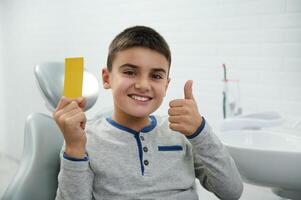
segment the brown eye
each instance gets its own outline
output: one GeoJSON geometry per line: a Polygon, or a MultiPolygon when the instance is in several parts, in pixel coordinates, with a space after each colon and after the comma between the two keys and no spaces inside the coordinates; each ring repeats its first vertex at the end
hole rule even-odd
{"type": "Polygon", "coordinates": [[[125,71],[122,73],[128,76],[134,76],[135,74],[135,72],[133,71],[125,71]]]}
{"type": "Polygon", "coordinates": [[[163,79],[162,75],[160,74],[153,74],[152,77],[154,79],[163,79]]]}

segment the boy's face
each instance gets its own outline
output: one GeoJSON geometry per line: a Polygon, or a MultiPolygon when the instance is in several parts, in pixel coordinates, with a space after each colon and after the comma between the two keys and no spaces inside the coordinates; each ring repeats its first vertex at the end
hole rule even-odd
{"type": "Polygon", "coordinates": [[[143,117],[147,117],[157,109],[161,104],[166,93],[169,81],[168,75],[169,69],[169,64],[166,58],[161,54],[155,51],[146,48],[138,47],[134,47],[118,52],[116,55],[112,65],[112,71],[109,73],[107,69],[103,69],[102,73],[103,79],[103,84],[105,89],[111,88],[114,100],[115,114],[121,116],[143,117]]]}

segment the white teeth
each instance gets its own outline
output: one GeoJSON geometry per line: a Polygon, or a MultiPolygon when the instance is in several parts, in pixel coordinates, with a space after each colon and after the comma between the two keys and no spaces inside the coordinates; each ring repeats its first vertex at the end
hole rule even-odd
{"type": "Polygon", "coordinates": [[[151,98],[139,96],[133,95],[131,95],[131,99],[132,98],[136,100],[143,101],[147,101],[151,98]]]}

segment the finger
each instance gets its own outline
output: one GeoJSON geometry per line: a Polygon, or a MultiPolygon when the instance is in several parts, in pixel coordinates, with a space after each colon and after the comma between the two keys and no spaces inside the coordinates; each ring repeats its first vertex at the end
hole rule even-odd
{"type": "Polygon", "coordinates": [[[71,117],[75,122],[85,123],[87,119],[86,120],[86,116],[84,112],[81,111],[79,112],[74,113],[71,117]]]}
{"type": "Polygon", "coordinates": [[[80,125],[82,129],[85,129],[86,125],[86,121],[82,122],[81,123],[80,125]]]}
{"type": "Polygon", "coordinates": [[[56,112],[55,116],[58,117],[63,114],[66,113],[71,112],[69,111],[76,109],[74,110],[79,109],[77,110],[81,111],[77,103],[78,102],[73,101],[71,102],[67,105],[61,109],[56,112]]]}
{"type": "Polygon", "coordinates": [[[71,112],[62,116],[61,120],[61,124],[63,128],[64,129],[68,127],[74,128],[80,126],[82,127],[82,123],[84,123],[86,122],[86,118],[84,113],[82,111],[78,112],[72,111],[71,112]]]}
{"type": "Polygon", "coordinates": [[[184,89],[184,93],[185,99],[193,99],[192,86],[193,82],[192,80],[188,80],[185,84],[184,89]]]}
{"type": "Polygon", "coordinates": [[[180,115],[177,115],[173,116],[169,116],[168,119],[170,123],[179,123],[183,121],[183,117],[180,115]]]}
{"type": "Polygon", "coordinates": [[[180,107],[184,105],[185,105],[186,102],[185,99],[176,99],[169,102],[169,104],[170,107],[180,107]]]}
{"type": "Polygon", "coordinates": [[[59,111],[56,117],[57,121],[61,124],[64,125],[67,119],[71,118],[73,116],[79,112],[82,112],[79,108],[78,109],[74,109],[67,112],[63,112],[62,110],[59,111]]]}
{"type": "Polygon", "coordinates": [[[71,102],[72,102],[72,99],[70,99],[64,96],[62,96],[55,110],[55,112],[61,109],[71,102]]]}
{"type": "Polygon", "coordinates": [[[82,103],[85,99],[82,95],[81,97],[79,97],[75,99],[74,99],[78,104],[82,103]]]}
{"type": "Polygon", "coordinates": [[[85,97],[81,97],[76,100],[79,106],[83,111],[87,103],[87,101],[85,97]]]}
{"type": "Polygon", "coordinates": [[[78,106],[76,102],[71,102],[71,103],[67,105],[67,106],[60,110],[54,113],[54,119],[59,122],[62,123],[63,123],[63,122],[65,118],[70,116],[73,115],[78,112],[82,112],[82,111],[78,106]]]}
{"type": "Polygon", "coordinates": [[[168,111],[169,116],[173,116],[182,115],[188,114],[188,110],[183,107],[172,107],[174,108],[169,108],[168,111]]]}
{"type": "Polygon", "coordinates": [[[53,117],[56,121],[60,121],[59,119],[64,115],[65,115],[69,112],[75,108],[71,108],[73,107],[69,105],[72,103],[68,103],[70,104],[66,104],[66,106],[61,109],[56,108],[58,109],[55,111],[54,110],[53,117]]]}
{"type": "Polygon", "coordinates": [[[170,122],[169,127],[171,130],[180,132],[184,131],[184,126],[181,124],[175,123],[171,123],[170,122]]]}
{"type": "Polygon", "coordinates": [[[82,123],[85,123],[86,121],[86,117],[84,113],[82,112],[79,112],[75,113],[65,120],[70,124],[68,125],[73,125],[77,126],[79,124],[82,128],[82,123]]]}
{"type": "Polygon", "coordinates": [[[75,108],[64,113],[64,117],[67,118],[71,117],[77,114],[78,113],[82,112],[82,110],[78,107],[76,108],[75,108]]]}

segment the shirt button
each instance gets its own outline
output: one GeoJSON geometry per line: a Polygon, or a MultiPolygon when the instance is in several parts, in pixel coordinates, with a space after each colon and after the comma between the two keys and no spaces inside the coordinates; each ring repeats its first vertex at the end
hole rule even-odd
{"type": "Polygon", "coordinates": [[[144,137],[142,136],[140,136],[140,138],[143,142],[144,141],[144,137]]]}
{"type": "Polygon", "coordinates": [[[149,163],[149,161],[148,160],[144,160],[144,165],[146,165],[146,167],[149,163]]]}
{"type": "Polygon", "coordinates": [[[147,147],[143,147],[143,151],[146,152],[148,152],[148,148],[147,147]]]}

